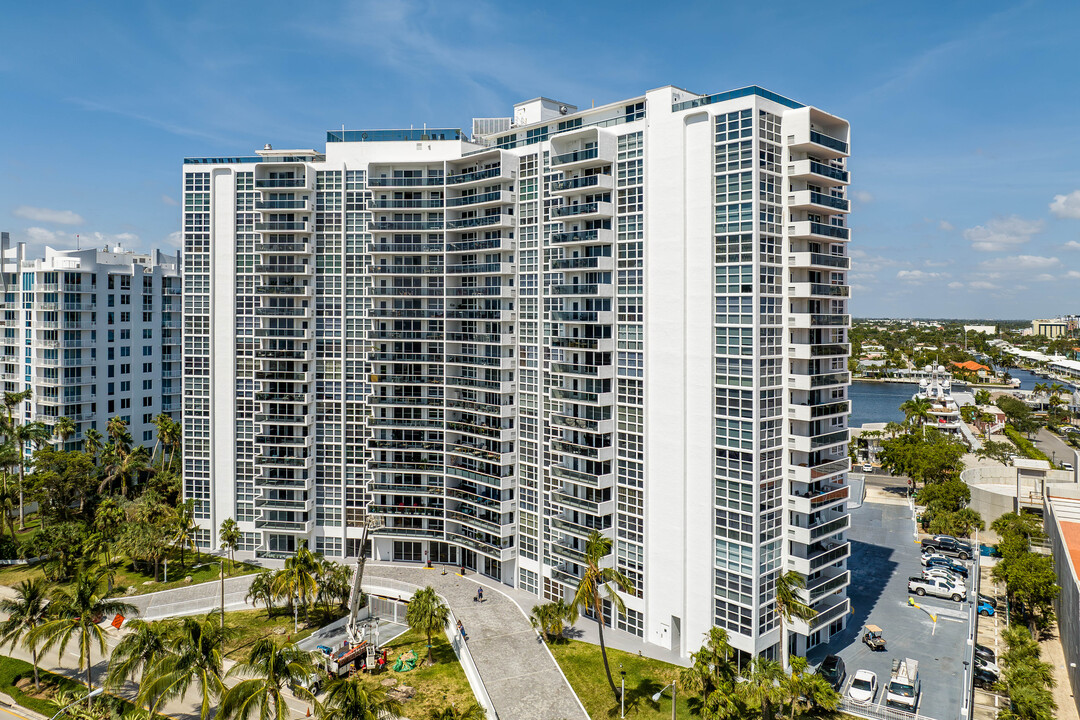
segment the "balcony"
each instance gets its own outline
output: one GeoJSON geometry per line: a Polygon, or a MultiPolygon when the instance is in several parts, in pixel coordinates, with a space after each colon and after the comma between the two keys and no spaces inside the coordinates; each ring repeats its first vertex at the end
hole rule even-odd
{"type": "Polygon", "coordinates": [[[850,383],[850,373],[846,371],[825,371],[820,373],[800,372],[794,372],[788,376],[788,388],[796,390],[810,390],[841,385],[846,385],[850,383]]]}
{"type": "Polygon", "coordinates": [[[297,200],[277,200],[255,201],[255,210],[290,210],[306,212],[310,211],[310,205],[308,199],[301,199],[297,200]]]}
{"type": "Polygon", "coordinates": [[[311,317],[312,308],[296,307],[277,307],[271,306],[269,307],[261,307],[255,308],[255,315],[262,316],[287,317],[311,317]]]}
{"type": "Polygon", "coordinates": [[[850,354],[850,345],[845,343],[831,343],[827,344],[807,343],[794,343],[788,345],[788,357],[794,359],[805,359],[803,360],[831,357],[845,356],[850,354]]]}
{"type": "Polygon", "coordinates": [[[588,190],[610,190],[614,188],[613,176],[606,174],[596,174],[554,181],[550,185],[550,193],[556,195],[569,195],[588,190]]]}
{"type": "Polygon", "coordinates": [[[551,213],[552,219],[573,218],[586,219],[600,217],[611,217],[614,211],[612,203],[608,202],[588,202],[557,206],[551,209],[551,213]]]}
{"type": "Polygon", "coordinates": [[[836,506],[849,497],[849,488],[845,485],[841,485],[829,483],[823,483],[820,490],[816,493],[808,492],[801,495],[793,493],[788,495],[787,502],[789,509],[799,513],[808,514],[836,506]]]}
{"type": "Polygon", "coordinates": [[[793,252],[788,257],[788,267],[799,267],[828,270],[837,269],[850,269],[850,258],[846,256],[809,252],[793,252]]]}
{"type": "Polygon", "coordinates": [[[788,419],[807,422],[835,416],[851,414],[850,402],[842,401],[821,405],[815,405],[793,404],[788,407],[788,419]]]}
{"type": "Polygon", "coordinates": [[[790,623],[790,630],[796,634],[808,635],[819,628],[823,627],[836,620],[845,616],[850,610],[850,600],[845,597],[832,597],[826,596],[823,607],[815,607],[818,613],[814,618],[807,622],[793,617],[790,623]]]}
{"type": "Polygon", "coordinates": [[[788,225],[788,235],[790,240],[807,240],[831,242],[840,241],[848,241],[850,237],[850,228],[807,220],[794,221],[788,225]]]}
{"type": "Polygon", "coordinates": [[[847,199],[807,189],[793,192],[788,197],[788,210],[805,210],[813,212],[823,212],[828,214],[849,212],[850,204],[847,199]]]}
{"type": "Polygon", "coordinates": [[[791,541],[808,545],[832,536],[849,529],[850,525],[850,517],[845,515],[835,518],[831,518],[812,527],[803,527],[788,525],[787,530],[787,538],[791,541]]]}
{"type": "Polygon", "coordinates": [[[481,250],[500,249],[513,250],[515,246],[514,242],[511,238],[495,237],[491,237],[480,240],[472,240],[459,242],[447,243],[446,248],[446,253],[456,253],[473,252],[481,250]]]}
{"type": "Polygon", "coordinates": [[[368,201],[368,207],[372,209],[423,209],[442,208],[444,204],[443,198],[429,199],[388,199],[376,198],[368,201]]]}
{"type": "Polygon", "coordinates": [[[307,176],[303,177],[291,178],[255,178],[255,189],[278,189],[282,188],[309,189],[307,176]]]}
{"type": "Polygon", "coordinates": [[[554,322],[572,324],[599,324],[604,325],[614,323],[614,313],[611,311],[551,311],[551,320],[554,322]]]}
{"type": "Polygon", "coordinates": [[[443,229],[443,223],[440,221],[373,221],[368,223],[368,229],[371,231],[438,231],[443,229]]]}
{"type": "Polygon", "coordinates": [[[314,290],[312,286],[304,285],[258,285],[255,289],[256,294],[275,295],[313,296],[314,290]]]}
{"type": "Polygon", "coordinates": [[[313,275],[313,267],[308,264],[262,264],[254,266],[254,271],[259,274],[309,275],[313,275]]]}
{"type": "Polygon", "coordinates": [[[850,571],[827,570],[822,576],[807,583],[807,587],[799,592],[807,603],[814,604],[850,584],[850,571]]]}
{"type": "Polygon", "coordinates": [[[467,229],[481,227],[492,227],[513,228],[513,216],[501,213],[495,213],[481,216],[448,220],[445,227],[450,230],[457,229],[467,229]]]}
{"type": "Polygon", "coordinates": [[[809,575],[828,566],[839,562],[850,557],[850,542],[842,543],[821,543],[805,548],[794,547],[791,551],[795,554],[789,555],[787,562],[789,569],[804,575],[809,575]]]}
{"type": "Polygon", "coordinates": [[[833,159],[845,157],[850,153],[848,143],[840,139],[813,129],[805,128],[793,135],[789,135],[787,143],[789,150],[808,153],[815,156],[833,159]]]}
{"type": "Polygon", "coordinates": [[[515,202],[515,194],[502,190],[466,195],[446,199],[446,207],[450,208],[455,207],[476,207],[488,205],[494,205],[509,204],[515,202]]]}
{"type": "MultiPolygon", "coordinates": [[[[848,429],[840,431],[816,434],[796,434],[788,436],[788,448],[800,452],[812,452],[837,445],[849,442],[848,429]]],[[[812,431],[800,431],[804,432],[814,432],[812,431]]]]}
{"type": "Polygon", "coordinates": [[[799,282],[789,285],[789,296],[793,298],[845,298],[850,296],[850,286],[844,285],[803,282],[799,282]]]}
{"type": "Polygon", "coordinates": [[[272,467],[278,467],[301,468],[310,470],[314,468],[314,457],[300,457],[269,455],[257,455],[254,459],[255,466],[272,467]]]}
{"type": "Polygon", "coordinates": [[[613,242],[614,234],[610,228],[592,229],[552,233],[550,237],[550,243],[564,245],[582,243],[586,244],[607,243],[613,242]]]}
{"type": "Polygon", "coordinates": [[[291,521],[273,520],[255,519],[255,529],[272,530],[290,532],[294,532],[306,534],[310,533],[313,524],[313,520],[301,521],[291,521]]]}
{"type": "Polygon", "coordinates": [[[306,221],[272,221],[268,222],[255,222],[254,227],[255,231],[260,232],[301,232],[305,233],[310,232],[308,222],[306,221]]]}
{"type": "Polygon", "coordinates": [[[849,171],[833,167],[827,164],[811,159],[795,160],[788,165],[788,179],[803,180],[821,186],[830,186],[847,185],[849,181],[849,171]]]}
{"type": "Polygon", "coordinates": [[[440,186],[444,184],[443,176],[422,177],[378,177],[380,178],[370,177],[366,180],[368,188],[379,187],[421,187],[440,186]]]}
{"type": "Polygon", "coordinates": [[[600,295],[606,297],[613,295],[613,285],[607,283],[605,284],[556,284],[549,286],[550,293],[555,295],[576,296],[593,296],[600,295]]]}
{"type": "Polygon", "coordinates": [[[850,315],[844,314],[832,314],[814,313],[796,310],[793,314],[788,316],[788,327],[798,329],[823,328],[846,328],[850,326],[850,315]]]}
{"type": "Polygon", "coordinates": [[[561,167],[565,170],[574,167],[580,167],[591,164],[596,164],[599,159],[599,147],[593,147],[585,149],[567,153],[551,156],[551,163],[552,167],[561,167]]]}
{"type": "Polygon", "coordinates": [[[611,271],[613,268],[613,259],[609,256],[589,256],[587,257],[572,257],[556,259],[551,261],[551,270],[559,270],[592,269],[611,271]]]}
{"type": "Polygon", "coordinates": [[[303,404],[310,404],[314,399],[313,393],[293,393],[271,392],[256,392],[254,399],[258,402],[290,403],[303,404]]]}
{"type": "MultiPolygon", "coordinates": [[[[488,274],[504,272],[504,268],[502,263],[472,263],[468,264],[457,264],[444,266],[446,274],[464,274],[468,275],[475,274],[488,274]]],[[[508,271],[511,266],[507,263],[506,270],[508,271]]]]}
{"type": "Polygon", "coordinates": [[[255,507],[279,510],[288,510],[302,512],[313,512],[315,507],[314,502],[314,497],[310,497],[306,499],[274,499],[262,497],[257,497],[254,502],[255,507]]]}
{"type": "Polygon", "coordinates": [[[606,378],[613,377],[614,366],[610,365],[592,365],[565,363],[551,363],[550,372],[554,374],[564,374],[606,378]]]}
{"type": "Polygon", "coordinates": [[[511,175],[505,174],[501,164],[495,166],[478,170],[446,176],[446,185],[464,185],[482,181],[488,181],[496,179],[511,179],[511,175]]]}

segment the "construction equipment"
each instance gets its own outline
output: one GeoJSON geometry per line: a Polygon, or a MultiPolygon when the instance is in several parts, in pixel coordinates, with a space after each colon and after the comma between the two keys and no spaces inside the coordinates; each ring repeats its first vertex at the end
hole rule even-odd
{"type": "Polygon", "coordinates": [[[349,598],[349,613],[346,625],[346,633],[351,643],[358,644],[364,640],[357,619],[359,608],[359,601],[362,594],[361,588],[364,566],[366,561],[365,552],[370,530],[380,528],[382,524],[380,519],[365,515],[358,555],[354,569],[352,585],[349,598]]]}

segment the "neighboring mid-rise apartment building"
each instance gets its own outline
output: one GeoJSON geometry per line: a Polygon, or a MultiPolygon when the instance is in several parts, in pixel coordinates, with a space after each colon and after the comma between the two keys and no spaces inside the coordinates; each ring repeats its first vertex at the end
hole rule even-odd
{"type": "Polygon", "coordinates": [[[330,556],[356,556],[365,517],[382,520],[371,546],[382,560],[460,564],[546,599],[569,596],[581,575],[585,541],[594,529],[614,539],[612,561],[634,584],[612,625],[687,656],[713,624],[726,628],[740,652],[779,655],[781,629],[774,602],[776,578],[788,569],[803,574],[817,619],[789,624],[798,653],[842,628],[847,618],[848,327],[848,123],[755,86],[706,97],[668,86],[625,101],[585,110],[544,98],[518,104],[513,118],[478,120],[471,140],[453,129],[330,131],[325,151],[265,149],[250,157],[190,158],[184,162],[185,360],[185,494],[198,500],[203,544],[215,547],[217,529],[228,516],[240,521],[245,549],[265,558],[287,556],[303,542],[330,556]]]}
{"type": "Polygon", "coordinates": [[[23,420],[41,422],[52,428],[60,416],[73,419],[77,431],[66,440],[68,449],[82,448],[86,430],[93,428],[105,435],[108,419],[119,416],[126,420],[134,444],[151,448],[157,440],[153,418],[163,412],[179,422],[181,411],[181,309],[180,256],[154,251],[146,255],[120,248],[61,250],[46,248],[44,258],[29,257],[24,242],[11,247],[8,233],[0,233],[3,291],[3,341],[0,347],[0,373],[6,393],[32,389],[31,397],[16,411],[23,420]]]}

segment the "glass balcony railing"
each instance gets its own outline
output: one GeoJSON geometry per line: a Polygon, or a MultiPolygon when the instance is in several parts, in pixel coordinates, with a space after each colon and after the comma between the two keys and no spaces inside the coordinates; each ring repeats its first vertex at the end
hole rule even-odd
{"type": "Polygon", "coordinates": [[[814,160],[810,160],[810,171],[816,174],[846,183],[850,177],[848,172],[814,160]]]}
{"type": "Polygon", "coordinates": [[[848,143],[816,131],[810,130],[810,141],[816,143],[845,154],[848,152],[848,143]]]}
{"type": "Polygon", "coordinates": [[[555,181],[551,183],[551,190],[555,192],[598,186],[600,175],[590,175],[569,179],[555,181]]]}
{"type": "Polygon", "coordinates": [[[598,148],[594,147],[573,152],[552,156],[551,161],[552,166],[573,163],[598,158],[598,148]]]}
{"type": "Polygon", "coordinates": [[[849,201],[843,198],[837,197],[814,191],[810,191],[810,199],[812,203],[846,211],[849,209],[849,201]]]}

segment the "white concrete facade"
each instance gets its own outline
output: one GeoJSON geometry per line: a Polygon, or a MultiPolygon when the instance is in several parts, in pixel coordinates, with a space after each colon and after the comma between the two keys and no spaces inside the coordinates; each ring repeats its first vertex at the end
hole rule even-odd
{"type": "Polygon", "coordinates": [[[2,378],[5,392],[32,389],[32,396],[16,411],[23,420],[41,422],[52,429],[59,417],[70,417],[77,430],[66,442],[68,449],[81,448],[88,428],[105,434],[109,418],[124,417],[134,444],[153,448],[157,432],[152,419],[163,412],[179,422],[181,411],[180,335],[180,254],[138,253],[120,248],[61,250],[46,248],[44,258],[29,258],[25,244],[10,246],[7,232],[0,235],[4,292],[2,378]]]}
{"type": "Polygon", "coordinates": [[[225,517],[239,520],[248,550],[267,557],[290,552],[302,539],[326,555],[355,555],[365,515],[382,518],[372,548],[380,560],[461,564],[548,599],[570,595],[582,571],[584,543],[592,529],[613,538],[612,562],[633,581],[626,612],[611,624],[687,656],[713,624],[725,627],[740,652],[779,655],[780,632],[773,601],[776,576],[791,569],[806,577],[819,620],[790,626],[798,653],[842,626],[845,619],[848,333],[847,123],[756,87],[705,97],[667,86],[628,100],[585,111],[544,97],[516,105],[512,121],[479,123],[499,131],[470,141],[455,130],[331,131],[325,151],[266,149],[251,157],[185,160],[186,350],[185,493],[204,500],[201,523],[210,544],[225,517]]]}

